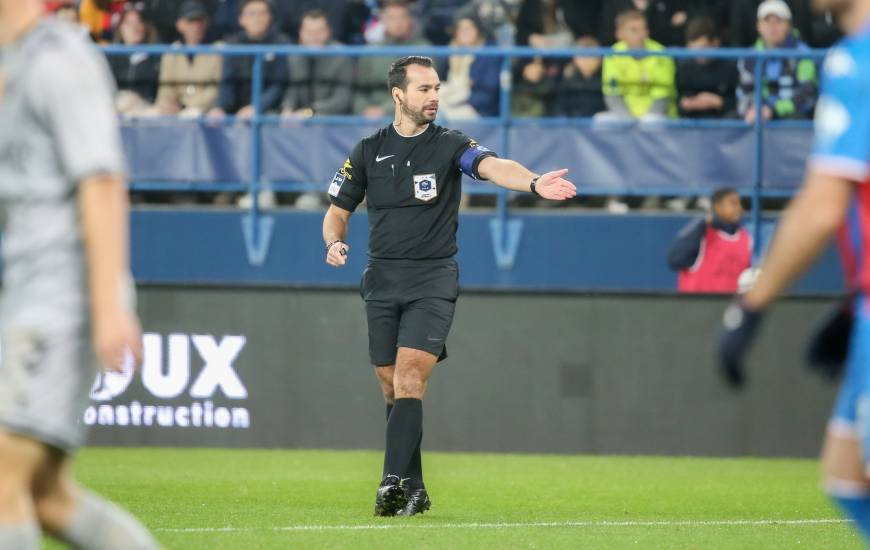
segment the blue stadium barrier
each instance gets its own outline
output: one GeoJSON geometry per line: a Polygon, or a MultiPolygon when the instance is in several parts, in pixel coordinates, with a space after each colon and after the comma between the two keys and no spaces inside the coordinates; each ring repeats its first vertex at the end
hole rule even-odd
{"type": "MultiPolygon", "coordinates": [[[[522,149],[512,147],[521,131],[557,132],[560,122],[564,138],[561,148],[570,151],[568,158],[578,159],[575,174],[593,170],[613,176],[611,159],[641,171],[622,183],[623,191],[651,194],[695,194],[721,182],[738,187],[752,198],[752,221],[755,228],[756,261],[761,249],[761,197],[788,194],[795,181],[799,181],[811,136],[811,123],[766,124],[760,117],[751,125],[738,121],[664,121],[651,128],[642,124],[602,127],[585,121],[515,120],[510,117],[511,62],[514,58],[628,55],[638,57],[653,55],[680,58],[699,58],[699,51],[673,47],[659,52],[641,51],[615,52],[607,48],[538,49],[527,47],[498,48],[396,47],[374,47],[340,46],[321,48],[284,45],[243,46],[173,46],[167,45],[105,46],[106,55],[119,55],[141,52],[154,54],[173,53],[207,53],[225,56],[250,56],[253,60],[252,102],[256,114],[242,126],[228,116],[218,129],[200,121],[198,129],[174,127],[179,137],[196,142],[196,133],[231,142],[228,153],[210,156],[211,164],[188,159],[194,165],[177,171],[196,177],[211,170],[214,178],[209,186],[183,178],[177,184],[136,178],[132,183],[133,189],[180,189],[184,190],[245,189],[255,195],[272,176],[276,188],[297,190],[311,187],[312,180],[286,181],[286,172],[274,171],[276,159],[293,151],[293,137],[275,138],[285,133],[278,118],[262,113],[260,102],[264,58],[269,55],[292,56],[378,56],[425,55],[438,58],[456,54],[499,57],[502,61],[500,116],[492,120],[476,120],[474,124],[494,128],[499,136],[490,146],[502,155],[524,160],[533,166],[550,167],[549,150],[538,147],[523,132],[522,149]],[[692,131],[725,132],[724,142],[735,145],[727,149],[734,155],[723,164],[706,165],[704,159],[716,154],[692,131]],[[602,140],[586,143],[569,131],[576,126],[597,130],[602,140]],[[636,188],[642,177],[656,177],[673,185],[636,188]],[[680,159],[678,171],[661,159],[668,157],[680,159]],[[695,151],[699,162],[693,164],[686,151],[695,151]],[[772,152],[776,167],[763,162],[772,152]],[[668,137],[666,148],[664,134],[681,134],[683,139],[668,137]],[[632,146],[623,151],[628,135],[632,146]]],[[[820,50],[787,50],[721,49],[703,51],[704,58],[753,58],[758,60],[797,57],[819,59],[827,52],[820,50]]],[[[494,224],[501,230],[500,243],[511,243],[508,203],[509,192],[497,188],[497,217],[494,224]]],[[[258,202],[252,201],[247,218],[256,247],[268,246],[259,230],[264,223],[258,202]]],[[[134,122],[125,129],[126,147],[136,150],[145,144],[136,133],[143,127],[134,122]]],[[[309,131],[321,123],[337,123],[315,117],[302,124],[309,131]]],[[[762,104],[762,88],[756,85],[754,99],[757,111],[762,104]]],[[[763,63],[755,63],[755,81],[761,82],[763,63]]],[[[359,124],[361,120],[352,116],[340,122],[343,126],[359,124]]],[[[166,150],[177,147],[177,141],[161,141],[166,150]]],[[[319,163],[319,155],[301,157],[319,163]]],[[[214,147],[214,142],[207,140],[199,146],[214,147]]],[[[349,150],[344,141],[334,143],[349,150]]],[[[609,186],[600,192],[615,192],[609,186]]],[[[151,165],[163,164],[148,158],[151,165]]],[[[296,170],[300,177],[307,172],[296,170]]]]}
{"type": "MultiPolygon", "coordinates": [[[[606,214],[563,215],[528,210],[511,216],[504,231],[511,236],[507,242],[500,241],[499,219],[485,213],[461,213],[458,235],[460,282],[464,289],[518,291],[561,291],[674,292],[678,276],[666,266],[667,250],[675,234],[693,218],[687,215],[647,214],[610,215],[606,214]]],[[[336,269],[325,264],[321,238],[322,212],[279,211],[261,218],[260,232],[269,246],[259,247],[252,240],[253,228],[246,213],[238,210],[173,208],[167,209],[136,208],[132,214],[132,267],[137,282],[149,284],[236,285],[358,288],[366,257],[368,219],[363,211],[350,219],[348,241],[351,248],[346,268],[336,269]]],[[[843,275],[833,247],[794,288],[795,293],[828,294],[843,291],[843,275]]],[[[765,247],[772,233],[773,219],[766,219],[759,230],[765,247]]]]}
{"type": "MultiPolygon", "coordinates": [[[[569,177],[585,195],[703,195],[720,186],[734,186],[751,195],[752,164],[745,161],[753,155],[754,129],[727,123],[713,127],[691,123],[665,128],[582,124],[587,120],[553,119],[518,120],[509,130],[510,142],[523,144],[510,157],[537,169],[569,168],[569,177]]],[[[125,124],[122,132],[135,189],[245,190],[245,175],[250,172],[250,127],[243,125],[211,127],[196,122],[146,119],[125,124]]],[[[342,165],[349,151],[359,139],[374,132],[380,125],[364,119],[354,126],[339,126],[317,119],[290,122],[266,119],[261,131],[261,183],[276,191],[324,191],[325,184],[342,165]]],[[[792,124],[774,123],[764,129],[765,158],[762,183],[763,195],[790,194],[802,180],[804,159],[811,145],[812,133],[809,129],[794,129],[792,124]]],[[[474,121],[447,122],[448,126],[465,132],[484,145],[499,141],[500,128],[474,121]]],[[[468,182],[463,191],[474,194],[495,194],[500,189],[493,185],[468,182]]]]}

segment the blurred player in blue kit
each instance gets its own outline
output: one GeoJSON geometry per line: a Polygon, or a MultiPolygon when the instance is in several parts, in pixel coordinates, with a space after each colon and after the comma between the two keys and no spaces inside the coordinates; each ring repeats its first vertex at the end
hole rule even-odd
{"type": "Polygon", "coordinates": [[[44,18],[43,0],[0,0],[0,230],[2,234],[3,286],[0,298],[0,511],[0,549],[28,550],[40,547],[40,530],[78,549],[150,549],[158,546],[146,529],[126,511],[74,483],[70,470],[72,453],[84,443],[85,431],[80,419],[96,374],[96,358],[107,369],[120,369],[127,351],[140,356],[141,332],[130,303],[132,299],[128,267],[128,203],[119,133],[113,107],[113,88],[104,55],[71,26],[53,18],[44,18]]]}
{"type": "Polygon", "coordinates": [[[870,0],[813,0],[817,10],[833,10],[848,35],[828,53],[823,66],[822,92],[816,112],[814,149],[808,164],[806,180],[801,190],[784,214],[758,278],[752,288],[726,311],[718,347],[720,367],[731,384],[740,385],[744,378],[743,363],[765,310],[820,254],[834,235],[838,236],[850,288],[855,293],[849,307],[838,313],[817,336],[813,356],[832,363],[844,359],[846,371],[824,441],[822,457],[825,490],[855,523],[866,540],[870,540],[870,458],[866,451],[870,442],[870,305],[867,299],[870,291],[870,175],[870,0]]]}

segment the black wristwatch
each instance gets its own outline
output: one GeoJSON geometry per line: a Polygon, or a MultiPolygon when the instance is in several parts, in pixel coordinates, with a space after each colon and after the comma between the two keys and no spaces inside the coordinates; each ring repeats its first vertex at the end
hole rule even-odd
{"type": "Polygon", "coordinates": [[[530,187],[530,192],[536,196],[540,196],[536,189],[536,184],[540,177],[541,176],[536,176],[531,180],[530,187]]]}
{"type": "Polygon", "coordinates": [[[337,239],[327,244],[325,248],[327,254],[333,245],[337,243],[341,243],[346,244],[346,242],[340,239],[337,239]]]}

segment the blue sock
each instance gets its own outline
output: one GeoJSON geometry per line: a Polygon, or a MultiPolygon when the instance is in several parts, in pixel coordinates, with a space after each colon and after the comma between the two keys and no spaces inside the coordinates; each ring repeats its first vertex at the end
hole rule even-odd
{"type": "Polygon", "coordinates": [[[830,495],[832,499],[836,502],[849,518],[852,519],[866,541],[870,541],[870,495],[849,497],[834,495],[830,495]]]}

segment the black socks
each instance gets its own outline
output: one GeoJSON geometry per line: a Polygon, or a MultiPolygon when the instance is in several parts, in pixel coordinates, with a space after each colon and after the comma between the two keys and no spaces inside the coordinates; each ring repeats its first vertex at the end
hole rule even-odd
{"type": "Polygon", "coordinates": [[[412,490],[423,487],[420,447],[422,436],[422,401],[414,398],[401,398],[396,400],[395,405],[387,405],[388,420],[386,434],[386,447],[384,465],[384,475],[393,474],[403,478],[409,478],[408,485],[412,490]]]}
{"type": "Polygon", "coordinates": [[[408,479],[408,488],[413,490],[426,488],[423,479],[421,453],[422,429],[406,472],[406,476],[408,479]]]}

